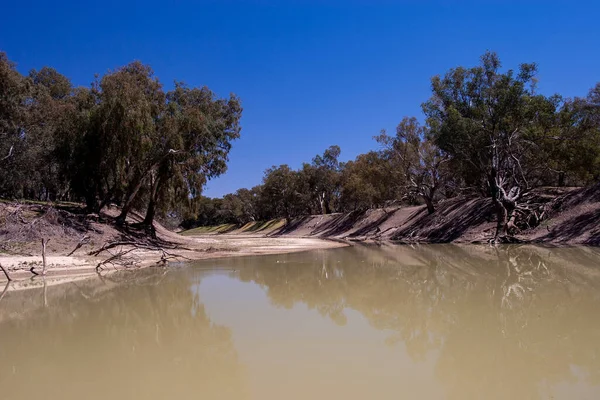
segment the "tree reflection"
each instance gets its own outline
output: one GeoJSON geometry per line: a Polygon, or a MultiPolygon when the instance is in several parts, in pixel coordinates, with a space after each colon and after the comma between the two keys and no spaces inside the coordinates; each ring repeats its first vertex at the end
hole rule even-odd
{"type": "MultiPolygon", "coordinates": [[[[80,285],[75,292],[71,291],[62,298],[51,297],[51,307],[37,309],[30,317],[23,319],[14,318],[3,321],[0,325],[2,343],[0,347],[0,379],[3,389],[3,398],[17,399],[48,398],[82,399],[137,398],[154,399],[181,398],[245,398],[243,370],[239,365],[229,329],[212,324],[197,296],[191,291],[188,279],[181,270],[165,275],[151,271],[141,271],[137,276],[130,276],[131,282],[112,284],[108,278],[93,285],[80,285]]],[[[64,289],[48,287],[48,293],[64,289]]]]}
{"type": "Polygon", "coordinates": [[[307,255],[277,256],[279,263],[258,259],[237,260],[240,279],[257,283],[265,288],[272,303],[287,309],[300,302],[341,324],[345,323],[344,308],[359,311],[375,328],[392,332],[387,341],[390,345],[403,344],[414,361],[421,361],[429,354],[437,356],[436,375],[452,399],[479,398],[539,398],[547,385],[577,380],[572,367],[577,366],[586,371],[586,383],[600,384],[600,348],[596,339],[600,336],[600,322],[596,317],[600,301],[600,273],[595,267],[600,257],[595,249],[551,249],[510,246],[498,248],[468,246],[432,245],[418,247],[389,245],[377,247],[359,246],[351,248],[311,253],[312,260],[306,261],[307,255]]]}

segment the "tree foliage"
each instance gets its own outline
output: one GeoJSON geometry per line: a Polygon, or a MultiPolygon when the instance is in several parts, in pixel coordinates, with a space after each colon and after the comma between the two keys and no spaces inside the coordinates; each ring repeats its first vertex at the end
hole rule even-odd
{"type": "Polygon", "coordinates": [[[496,240],[541,219],[525,200],[530,192],[541,186],[583,186],[600,180],[600,83],[582,97],[564,98],[559,95],[542,95],[537,88],[537,64],[523,63],[515,70],[503,69],[498,55],[487,51],[475,67],[457,67],[431,79],[432,96],[422,105],[424,120],[409,116],[401,120],[393,136],[383,131],[375,138],[381,149],[360,154],[354,159],[342,163],[340,146],[330,146],[297,169],[284,164],[266,170],[261,184],[251,189],[240,189],[217,200],[201,196],[206,181],[225,173],[232,142],[239,137],[242,107],[235,94],[222,99],[206,87],[190,87],[178,81],[167,91],[149,66],[136,61],[97,77],[89,87],[73,87],[69,79],[48,66],[22,76],[4,53],[0,53],[0,198],[83,201],[95,213],[111,202],[122,207],[118,222],[123,223],[132,209],[145,213],[144,225],[150,228],[156,215],[178,216],[187,226],[232,223],[241,225],[252,221],[285,218],[288,222],[301,215],[347,212],[377,207],[425,204],[430,214],[435,212],[437,202],[449,197],[466,194],[487,196],[495,207],[498,221],[496,240]]]}
{"type": "Polygon", "coordinates": [[[231,144],[240,134],[241,105],[238,97],[219,98],[207,87],[193,88],[178,82],[171,91],[165,92],[162,85],[149,66],[136,61],[97,78],[89,88],[73,88],[68,79],[48,66],[23,77],[4,53],[0,53],[0,197],[51,200],[85,201],[90,211],[97,212],[111,202],[123,207],[119,221],[124,222],[131,208],[146,209],[146,225],[150,227],[157,212],[182,211],[189,207],[189,198],[200,195],[206,181],[225,172],[231,144]]]}
{"type": "Polygon", "coordinates": [[[581,186],[600,180],[600,84],[596,85],[586,97],[567,99],[557,95],[541,95],[537,89],[537,64],[520,64],[517,70],[503,69],[496,53],[486,52],[475,67],[458,67],[431,79],[432,97],[422,105],[425,117],[423,125],[416,117],[406,117],[399,123],[393,136],[383,131],[375,139],[381,147],[380,151],[368,151],[347,162],[339,162],[340,147],[332,146],[295,171],[286,165],[267,170],[261,186],[253,189],[256,194],[252,199],[243,200],[234,194],[223,199],[237,198],[235,204],[247,204],[259,219],[282,218],[289,219],[299,215],[344,212],[387,206],[425,204],[430,213],[435,213],[435,203],[446,198],[465,194],[487,196],[495,206],[498,222],[496,240],[540,219],[524,200],[532,190],[541,186],[581,186]]]}

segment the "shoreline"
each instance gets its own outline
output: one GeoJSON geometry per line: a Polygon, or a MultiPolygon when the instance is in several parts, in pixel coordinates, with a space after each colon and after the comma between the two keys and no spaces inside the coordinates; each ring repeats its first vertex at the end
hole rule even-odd
{"type": "MultiPolygon", "coordinates": [[[[10,283],[10,291],[34,288],[43,286],[43,281],[47,280],[49,284],[67,283],[95,276],[99,273],[103,275],[119,271],[133,271],[146,268],[163,266],[158,253],[151,250],[137,249],[129,253],[136,261],[136,265],[128,266],[115,264],[104,267],[101,271],[97,271],[97,265],[108,257],[104,256],[46,256],[47,267],[45,276],[41,275],[42,261],[42,256],[0,255],[0,265],[7,269],[13,281],[8,281],[4,274],[0,272],[0,287],[10,283]],[[29,270],[33,267],[39,275],[35,275],[29,270]]],[[[351,245],[347,242],[322,238],[290,237],[269,237],[254,235],[221,235],[217,238],[199,236],[187,237],[197,246],[167,250],[173,257],[170,262],[183,263],[212,259],[261,255],[285,254],[289,253],[345,247],[351,245]]]]}
{"type": "MultiPolygon", "coordinates": [[[[284,254],[331,249],[358,245],[401,246],[451,244],[460,246],[489,247],[486,243],[461,242],[449,243],[435,243],[423,241],[381,240],[366,237],[361,240],[320,237],[276,236],[234,233],[232,234],[203,234],[187,237],[187,244],[194,243],[196,248],[185,248],[169,250],[169,254],[174,256],[172,263],[192,263],[196,261],[215,259],[284,254]]],[[[164,268],[169,266],[160,262],[159,254],[152,250],[136,249],[130,253],[136,258],[136,264],[132,266],[116,265],[106,266],[98,272],[95,267],[107,256],[47,256],[47,272],[45,276],[41,275],[41,256],[0,255],[0,265],[9,270],[12,281],[8,281],[5,275],[0,272],[0,300],[8,292],[19,291],[79,282],[99,275],[103,277],[121,271],[135,271],[153,267],[164,268]],[[28,267],[34,265],[39,275],[32,274],[28,267]]],[[[507,245],[530,246],[541,248],[576,248],[581,247],[600,249],[599,246],[571,243],[560,243],[525,241],[507,245]]]]}

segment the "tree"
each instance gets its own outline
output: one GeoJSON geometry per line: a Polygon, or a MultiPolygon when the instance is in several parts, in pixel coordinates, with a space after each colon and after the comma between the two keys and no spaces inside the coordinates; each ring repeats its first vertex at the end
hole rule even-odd
{"type": "Polygon", "coordinates": [[[302,214],[306,211],[306,201],[305,197],[307,192],[298,190],[302,182],[299,178],[298,172],[294,171],[287,165],[281,165],[278,167],[273,166],[265,171],[261,193],[263,207],[267,210],[267,214],[268,218],[284,217],[289,224],[293,218],[302,214]]]}
{"type": "Polygon", "coordinates": [[[393,167],[389,159],[385,158],[378,152],[371,151],[365,154],[361,154],[353,161],[345,163],[342,168],[341,179],[341,196],[340,200],[343,210],[350,211],[384,206],[388,201],[393,201],[399,198],[398,181],[393,167]]]}
{"type": "Polygon", "coordinates": [[[385,131],[375,138],[384,148],[383,155],[391,160],[393,167],[400,172],[400,185],[404,185],[409,195],[421,197],[425,202],[430,215],[435,211],[434,204],[435,197],[444,183],[445,177],[445,163],[449,160],[434,143],[428,137],[428,129],[420,125],[415,117],[405,117],[396,128],[396,137],[388,136],[385,131]]]}
{"type": "Polygon", "coordinates": [[[104,204],[116,197],[122,202],[122,211],[117,221],[124,222],[139,191],[156,163],[156,145],[164,140],[159,129],[159,121],[164,112],[165,96],[160,83],[153,73],[151,68],[139,62],[133,62],[103,77],[99,83],[100,106],[97,110],[92,134],[98,136],[102,154],[95,160],[103,171],[108,169],[114,180],[104,187],[101,183],[103,177],[97,177],[97,196],[100,201],[98,207],[102,208],[104,204]]]}
{"type": "Polygon", "coordinates": [[[225,195],[221,204],[222,211],[235,223],[239,225],[242,225],[256,220],[256,204],[257,200],[255,191],[243,188],[238,190],[234,193],[225,195]]]}
{"type": "Polygon", "coordinates": [[[242,111],[240,100],[233,94],[229,99],[219,99],[208,87],[190,88],[182,83],[176,83],[175,89],[167,94],[166,112],[160,126],[162,140],[155,146],[153,162],[149,166],[151,189],[144,224],[151,228],[158,200],[162,197],[164,206],[168,208],[175,204],[181,204],[190,196],[194,197],[201,192],[206,181],[225,172],[232,141],[239,138],[241,129],[239,123],[242,111]]]}
{"type": "Polygon", "coordinates": [[[73,105],[71,95],[73,89],[70,80],[51,67],[44,67],[38,71],[33,70],[28,74],[31,82],[31,94],[28,103],[28,121],[27,125],[28,147],[28,152],[32,161],[32,173],[28,178],[28,182],[35,186],[30,189],[39,200],[56,200],[62,198],[68,186],[68,182],[60,174],[61,165],[56,153],[58,144],[57,138],[58,134],[68,122],[68,113],[73,105]]]}
{"type": "Polygon", "coordinates": [[[69,107],[72,88],[69,80],[52,68],[45,67],[38,71],[34,70],[27,76],[23,76],[15,69],[15,64],[9,61],[5,53],[0,54],[0,196],[44,200],[55,200],[65,188],[65,182],[59,180],[59,165],[54,153],[56,145],[55,140],[56,132],[64,121],[66,109],[69,107]]]}
{"type": "Polygon", "coordinates": [[[25,177],[28,171],[22,166],[24,154],[27,148],[25,133],[26,123],[26,100],[29,90],[28,82],[18,72],[14,63],[10,61],[5,52],[0,52],[0,197],[19,197],[24,195],[23,185],[26,181],[25,177]]]}
{"type": "Polygon", "coordinates": [[[305,181],[315,203],[318,205],[318,209],[321,214],[329,214],[335,209],[335,205],[338,201],[339,193],[340,163],[338,159],[341,151],[339,146],[329,146],[322,155],[318,155],[314,157],[311,164],[305,163],[301,172],[301,179],[305,181]]]}
{"type": "Polygon", "coordinates": [[[541,165],[548,164],[548,168],[551,173],[550,179],[559,186],[569,185],[586,185],[600,180],[600,84],[596,84],[585,98],[568,99],[562,103],[561,110],[557,113],[555,127],[536,138],[540,144],[540,150],[537,154],[539,158],[543,158],[549,161],[535,160],[541,165]]]}
{"type": "Polygon", "coordinates": [[[490,196],[495,206],[498,220],[495,241],[499,240],[500,235],[508,233],[515,225],[520,197],[535,184],[527,179],[528,172],[524,164],[527,154],[536,150],[527,137],[541,127],[548,114],[554,114],[555,105],[551,99],[535,93],[537,65],[533,64],[522,64],[517,73],[511,70],[500,73],[500,60],[495,53],[488,52],[482,56],[480,65],[469,69],[459,67],[451,70],[443,77],[436,76],[432,80],[433,97],[423,105],[433,140],[440,149],[455,159],[467,184],[475,184],[490,196]]]}

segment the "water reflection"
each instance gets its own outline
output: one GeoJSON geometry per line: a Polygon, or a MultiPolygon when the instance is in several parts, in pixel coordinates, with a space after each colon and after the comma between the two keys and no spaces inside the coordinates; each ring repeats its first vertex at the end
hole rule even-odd
{"type": "Polygon", "coordinates": [[[503,248],[469,247],[427,245],[419,247],[402,246],[358,247],[317,253],[309,261],[297,255],[280,256],[275,264],[258,260],[237,260],[240,280],[256,282],[264,287],[274,305],[289,308],[300,301],[343,326],[345,320],[344,309],[353,309],[365,316],[373,327],[390,331],[388,345],[401,343],[415,362],[423,361],[429,352],[438,352],[435,373],[450,399],[481,398],[541,398],[558,382],[576,382],[592,385],[600,385],[600,321],[597,317],[600,301],[600,271],[597,267],[600,256],[595,249],[551,249],[512,246],[503,248]]]}
{"type": "Polygon", "coordinates": [[[448,245],[406,246],[365,246],[285,255],[205,261],[192,268],[141,271],[70,284],[4,294],[0,307],[0,379],[2,399],[212,398],[227,399],[260,398],[413,398],[484,399],[600,398],[600,282],[600,250],[588,248],[563,249],[516,246],[498,248],[448,245]]]}
{"type": "Polygon", "coordinates": [[[228,328],[215,325],[211,322],[198,298],[190,289],[189,277],[178,272],[166,274],[153,271],[141,271],[110,278],[48,288],[48,308],[34,306],[43,302],[43,293],[29,291],[8,293],[0,307],[20,306],[22,313],[14,312],[0,323],[0,381],[3,399],[167,399],[198,398],[200,393],[211,398],[245,398],[243,374],[228,328]]]}

